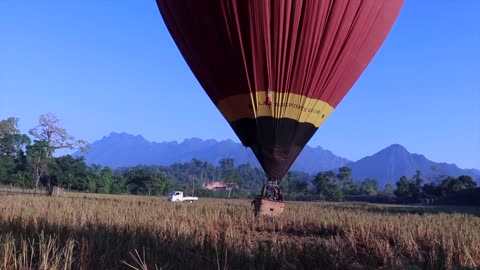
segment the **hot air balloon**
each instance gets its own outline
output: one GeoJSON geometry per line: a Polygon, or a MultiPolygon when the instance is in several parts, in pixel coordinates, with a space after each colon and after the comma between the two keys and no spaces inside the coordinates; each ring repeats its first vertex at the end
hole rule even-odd
{"type": "MultiPolygon", "coordinates": [[[[251,148],[268,177],[267,187],[275,186],[285,175],[305,145],[334,110],[357,80],[381,46],[399,14],[404,0],[211,0],[207,1],[193,0],[157,0],[157,5],[169,32],[191,70],[216,107],[228,122],[244,146],[251,148]]],[[[272,212],[283,212],[283,201],[278,208],[265,202],[272,212]]],[[[267,195],[264,187],[258,203],[267,195]]]]}

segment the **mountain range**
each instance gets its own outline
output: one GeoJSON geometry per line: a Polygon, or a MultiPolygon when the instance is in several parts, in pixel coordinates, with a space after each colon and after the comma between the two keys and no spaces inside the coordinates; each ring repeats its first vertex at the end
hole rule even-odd
{"type": "MultiPolygon", "coordinates": [[[[158,143],[146,140],[143,136],[112,132],[111,134],[91,144],[87,155],[78,152],[74,154],[78,156],[84,155],[87,164],[98,164],[114,168],[141,165],[168,165],[178,162],[189,162],[194,158],[216,164],[223,158],[232,157],[237,165],[249,162],[255,166],[260,166],[251,150],[231,140],[225,140],[219,141],[211,139],[207,140],[196,138],[187,139],[180,143],[175,141],[158,143]]],[[[434,180],[437,176],[444,175],[456,176],[469,175],[478,181],[480,180],[480,170],[474,169],[462,169],[454,164],[433,162],[420,154],[413,154],[400,144],[394,144],[370,156],[365,157],[357,161],[353,161],[337,156],[330,151],[319,146],[315,147],[306,146],[290,169],[314,174],[323,171],[336,169],[342,166],[352,167],[352,178],[356,180],[362,180],[366,178],[373,178],[378,180],[381,188],[387,183],[395,183],[402,176],[412,177],[418,168],[426,180],[434,180]]]]}

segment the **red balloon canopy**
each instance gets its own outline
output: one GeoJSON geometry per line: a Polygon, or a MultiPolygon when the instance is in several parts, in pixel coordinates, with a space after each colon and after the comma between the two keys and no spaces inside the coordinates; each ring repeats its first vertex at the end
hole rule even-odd
{"type": "Polygon", "coordinates": [[[157,0],[157,5],[169,31],[190,68],[210,98],[231,126],[243,144],[251,148],[268,176],[278,180],[284,176],[308,141],[341,101],[365,69],[380,47],[395,21],[403,4],[403,0],[212,0],[208,1],[192,0],[157,0]]]}

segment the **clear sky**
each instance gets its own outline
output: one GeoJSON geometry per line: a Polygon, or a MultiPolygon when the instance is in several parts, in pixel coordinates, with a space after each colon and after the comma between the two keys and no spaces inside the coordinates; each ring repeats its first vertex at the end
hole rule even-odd
{"type": "MultiPolygon", "coordinates": [[[[180,141],[191,137],[239,140],[204,92],[182,58],[168,32],[153,0],[79,1],[52,0],[40,1],[0,0],[0,120],[13,115],[20,118],[20,127],[24,133],[35,126],[41,114],[52,112],[61,118],[66,129],[74,136],[92,142],[114,131],[141,134],[150,141],[180,141]]],[[[424,154],[427,158],[439,162],[454,163],[463,168],[480,168],[480,15],[480,0],[451,1],[447,0],[407,0],[398,20],[381,49],[349,93],[308,144],[312,146],[321,146],[341,156],[354,160],[370,155],[394,143],[402,143],[410,152],[424,154]]]]}

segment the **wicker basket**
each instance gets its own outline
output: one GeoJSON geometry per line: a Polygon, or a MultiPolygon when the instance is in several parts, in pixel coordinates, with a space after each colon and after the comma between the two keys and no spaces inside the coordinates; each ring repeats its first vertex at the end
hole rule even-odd
{"type": "Polygon", "coordinates": [[[278,201],[269,200],[264,198],[256,198],[254,202],[255,210],[255,215],[276,216],[280,215],[284,210],[285,205],[284,202],[278,201]]]}

